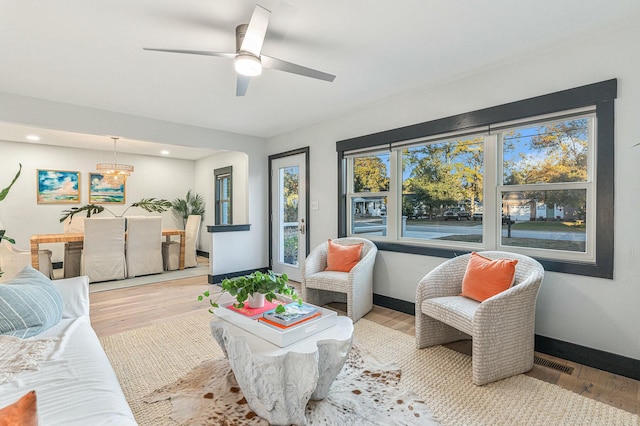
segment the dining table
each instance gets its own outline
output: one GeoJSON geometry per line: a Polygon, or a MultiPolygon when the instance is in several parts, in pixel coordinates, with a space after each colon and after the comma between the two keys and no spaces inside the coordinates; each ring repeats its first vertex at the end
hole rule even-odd
{"type": "MultiPolygon", "coordinates": [[[[40,244],[51,243],[82,242],[84,241],[84,233],[58,233],[54,234],[33,234],[30,239],[31,261],[33,268],[37,270],[39,269],[39,257],[38,253],[40,244]]],[[[185,257],[185,230],[175,229],[162,229],[162,236],[165,237],[166,241],[170,241],[171,236],[179,236],[180,251],[179,260],[179,270],[183,270],[185,265],[184,261],[185,257]]]]}

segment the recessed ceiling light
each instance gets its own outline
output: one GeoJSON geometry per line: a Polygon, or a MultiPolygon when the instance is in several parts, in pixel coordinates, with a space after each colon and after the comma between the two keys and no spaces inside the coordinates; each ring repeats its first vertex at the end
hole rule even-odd
{"type": "Polygon", "coordinates": [[[163,150],[159,152],[163,155],[169,155],[170,153],[171,152],[167,150],[163,150]]]}
{"type": "Polygon", "coordinates": [[[40,137],[36,135],[28,135],[25,137],[29,140],[34,141],[39,141],[40,139],[40,137]]]}

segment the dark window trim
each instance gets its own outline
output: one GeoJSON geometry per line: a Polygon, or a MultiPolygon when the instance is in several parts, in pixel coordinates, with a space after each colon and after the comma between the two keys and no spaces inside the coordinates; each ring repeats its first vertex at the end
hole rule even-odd
{"type": "MultiPolygon", "coordinates": [[[[598,155],[596,161],[597,184],[596,257],[594,264],[537,258],[547,271],[551,271],[612,279],[614,267],[613,261],[614,247],[614,100],[617,96],[617,78],[605,81],[492,107],[381,132],[336,142],[338,165],[338,237],[347,236],[346,195],[346,168],[345,151],[385,146],[392,143],[484,126],[595,105],[598,123],[597,128],[598,155]]],[[[379,250],[450,258],[465,253],[458,250],[452,250],[399,242],[375,242],[379,250]]]]}
{"type": "Polygon", "coordinates": [[[268,226],[269,244],[268,254],[269,260],[269,269],[272,269],[273,265],[273,250],[272,246],[273,234],[273,225],[272,220],[273,216],[272,212],[273,204],[272,200],[273,196],[272,180],[271,177],[273,172],[272,167],[272,161],[281,158],[304,153],[305,155],[305,186],[306,202],[304,207],[306,219],[307,219],[305,237],[306,251],[305,256],[308,256],[310,252],[310,220],[309,216],[310,206],[310,147],[305,147],[271,155],[268,158],[269,181],[268,186],[268,190],[269,228],[268,226]]]}
{"type": "Polygon", "coordinates": [[[235,225],[231,224],[229,225],[223,225],[207,226],[207,231],[210,233],[233,232],[249,231],[251,226],[250,224],[237,224],[235,225]]]}
{"type": "Polygon", "coordinates": [[[216,169],[214,171],[215,193],[215,225],[221,225],[220,196],[221,198],[220,189],[220,181],[219,176],[229,175],[229,183],[230,194],[229,217],[229,225],[233,224],[233,181],[232,166],[227,166],[227,167],[216,169]]]}

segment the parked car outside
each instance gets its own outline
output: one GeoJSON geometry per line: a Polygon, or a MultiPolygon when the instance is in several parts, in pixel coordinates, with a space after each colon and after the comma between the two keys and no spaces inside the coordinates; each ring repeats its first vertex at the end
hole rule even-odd
{"type": "MultiPolygon", "coordinates": [[[[512,224],[515,222],[510,219],[510,216],[506,215],[507,214],[502,214],[502,223],[503,225],[507,224],[507,225],[511,223],[512,224]]],[[[483,219],[483,213],[481,212],[477,212],[473,213],[472,218],[474,221],[478,220],[482,221],[483,219]]]]}
{"type": "Polygon", "coordinates": [[[449,209],[444,212],[443,217],[445,221],[450,220],[460,220],[463,218],[467,218],[465,219],[470,220],[470,216],[468,212],[465,211],[460,208],[451,208],[453,209],[449,209]]]}

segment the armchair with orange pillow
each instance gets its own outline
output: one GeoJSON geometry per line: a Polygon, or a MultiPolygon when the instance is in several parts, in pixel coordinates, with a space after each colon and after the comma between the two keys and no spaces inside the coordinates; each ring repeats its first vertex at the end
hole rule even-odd
{"type": "Polygon", "coordinates": [[[302,274],[302,296],[304,301],[316,305],[322,305],[333,302],[347,303],[347,315],[355,322],[371,310],[373,306],[373,270],[378,247],[369,240],[361,238],[340,238],[326,241],[313,249],[304,262],[302,274]]]}
{"type": "Polygon", "coordinates": [[[513,253],[496,251],[465,254],[446,261],[424,276],[416,288],[416,314],[415,323],[416,347],[421,348],[472,338],[472,379],[474,384],[481,385],[528,371],[533,367],[534,355],[535,308],[537,296],[544,274],[542,265],[530,257],[513,253]]]}

